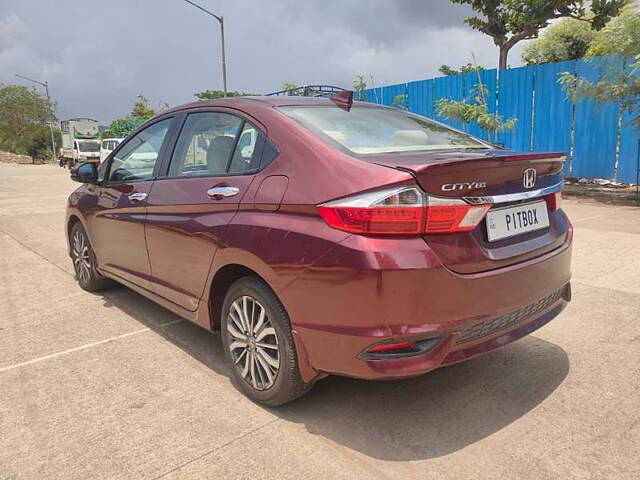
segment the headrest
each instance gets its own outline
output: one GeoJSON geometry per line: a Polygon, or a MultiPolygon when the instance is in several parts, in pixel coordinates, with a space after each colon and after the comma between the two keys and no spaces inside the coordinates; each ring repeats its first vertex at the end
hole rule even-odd
{"type": "Polygon", "coordinates": [[[395,145],[402,146],[409,146],[426,144],[428,140],[428,136],[427,133],[421,130],[398,130],[392,134],[391,138],[395,145]]]}

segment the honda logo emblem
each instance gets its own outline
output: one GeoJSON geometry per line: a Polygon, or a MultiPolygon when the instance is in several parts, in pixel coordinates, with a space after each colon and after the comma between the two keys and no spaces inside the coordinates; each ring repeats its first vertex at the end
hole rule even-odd
{"type": "Polygon", "coordinates": [[[536,170],[534,168],[530,168],[523,171],[523,184],[524,188],[531,188],[535,186],[537,174],[536,170]]]}

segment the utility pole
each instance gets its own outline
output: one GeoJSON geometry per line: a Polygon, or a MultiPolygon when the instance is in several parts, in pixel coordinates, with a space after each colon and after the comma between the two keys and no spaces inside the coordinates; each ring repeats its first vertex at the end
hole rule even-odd
{"type": "Polygon", "coordinates": [[[223,83],[223,87],[224,97],[228,96],[227,95],[227,86],[226,63],[225,47],[224,26],[224,18],[213,13],[204,8],[190,0],[183,0],[186,2],[199,9],[214,18],[218,21],[220,25],[221,39],[222,67],[223,83]]]}
{"type": "MultiPolygon", "coordinates": [[[[40,85],[45,88],[46,96],[49,105],[51,105],[48,86],[48,81],[41,82],[16,73],[15,76],[24,79],[40,85]]],[[[52,158],[54,161],[56,158],[56,147],[54,134],[52,122],[49,121],[50,132],[53,157],[52,158]]]]}

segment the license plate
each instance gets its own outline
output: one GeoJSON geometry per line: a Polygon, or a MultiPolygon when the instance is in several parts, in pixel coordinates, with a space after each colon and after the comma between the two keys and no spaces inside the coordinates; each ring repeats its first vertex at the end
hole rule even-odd
{"type": "Polygon", "coordinates": [[[493,209],[487,212],[486,219],[488,238],[489,241],[495,241],[524,233],[546,228],[549,227],[549,220],[547,210],[547,205],[545,201],[539,201],[515,206],[493,209]]]}

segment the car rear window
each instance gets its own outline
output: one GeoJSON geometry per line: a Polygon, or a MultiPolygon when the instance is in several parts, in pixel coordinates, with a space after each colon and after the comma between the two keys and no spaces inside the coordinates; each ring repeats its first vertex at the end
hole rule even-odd
{"type": "Polygon", "coordinates": [[[335,143],[353,153],[360,155],[369,155],[451,149],[488,149],[488,145],[472,137],[420,116],[397,109],[380,107],[355,105],[348,111],[333,105],[321,106],[282,106],[280,110],[316,134],[335,143]]]}

